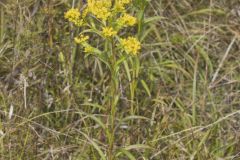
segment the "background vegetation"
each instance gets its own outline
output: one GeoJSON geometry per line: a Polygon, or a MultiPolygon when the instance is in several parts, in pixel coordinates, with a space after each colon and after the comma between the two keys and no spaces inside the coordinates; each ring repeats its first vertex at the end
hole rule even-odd
{"type": "MultiPolygon", "coordinates": [[[[169,160],[178,159],[216,160],[239,159],[240,155],[240,129],[239,125],[240,101],[240,40],[240,0],[152,0],[148,3],[144,1],[136,0],[134,12],[140,17],[145,10],[144,19],[135,31],[141,39],[143,48],[139,57],[140,68],[138,77],[131,79],[125,72],[121,70],[121,98],[117,107],[116,122],[117,128],[115,134],[117,138],[114,143],[115,157],[120,160],[135,159],[169,160]]],[[[106,118],[110,115],[102,105],[109,87],[109,76],[104,65],[98,59],[90,58],[84,58],[84,52],[73,42],[73,36],[79,32],[64,19],[64,12],[71,8],[73,2],[69,0],[0,0],[0,7],[0,151],[0,159],[4,160],[11,159],[27,160],[38,159],[76,159],[91,160],[108,159],[104,156],[108,148],[108,144],[104,132],[107,126],[106,118]],[[64,54],[64,60],[60,57],[64,54]]],[[[75,0],[75,6],[80,6],[80,0],[75,0]]],[[[92,40],[92,43],[100,43],[92,40]]],[[[129,73],[133,72],[130,67],[129,73]]]]}

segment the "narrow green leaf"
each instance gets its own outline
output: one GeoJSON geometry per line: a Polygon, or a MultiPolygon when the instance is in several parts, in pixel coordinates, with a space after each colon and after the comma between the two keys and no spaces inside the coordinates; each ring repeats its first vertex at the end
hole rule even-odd
{"type": "Polygon", "coordinates": [[[92,145],[97,151],[99,154],[101,158],[101,160],[107,160],[106,157],[103,152],[98,145],[98,144],[93,141],[92,138],[89,137],[89,136],[82,132],[80,132],[92,145]]]}
{"type": "Polygon", "coordinates": [[[144,20],[144,24],[150,23],[157,22],[163,19],[167,19],[161,16],[152,16],[154,17],[145,18],[144,20]]]}
{"type": "Polygon", "coordinates": [[[128,151],[124,149],[120,149],[120,150],[116,155],[116,157],[121,156],[119,155],[123,154],[127,156],[129,160],[136,160],[136,158],[128,151]]]}
{"type": "Polygon", "coordinates": [[[130,145],[124,148],[126,150],[130,150],[135,149],[133,150],[144,149],[153,149],[149,146],[144,144],[136,144],[134,145],[130,145]]]}
{"type": "Polygon", "coordinates": [[[149,88],[145,81],[143,80],[141,80],[141,83],[146,91],[149,97],[151,97],[151,93],[149,88]]]}
{"type": "Polygon", "coordinates": [[[131,81],[131,76],[129,67],[127,61],[125,61],[123,62],[124,66],[128,79],[128,81],[131,81]]]}

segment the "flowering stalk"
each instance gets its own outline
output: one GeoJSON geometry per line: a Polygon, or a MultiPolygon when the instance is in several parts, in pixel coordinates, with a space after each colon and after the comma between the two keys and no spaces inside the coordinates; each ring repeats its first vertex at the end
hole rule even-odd
{"type": "Polygon", "coordinates": [[[108,133],[110,133],[108,141],[109,141],[108,153],[108,157],[109,159],[113,159],[113,153],[115,138],[115,121],[117,105],[119,98],[119,90],[118,75],[118,71],[117,71],[115,66],[116,62],[116,58],[113,45],[115,44],[111,43],[110,42],[111,46],[111,70],[110,77],[111,75],[110,93],[109,98],[110,96],[109,105],[107,106],[111,107],[109,109],[111,114],[110,115],[110,127],[108,133]]]}
{"type": "Polygon", "coordinates": [[[137,56],[141,48],[141,44],[134,36],[124,35],[121,33],[128,33],[122,31],[126,31],[128,27],[134,27],[137,23],[137,19],[133,16],[127,13],[127,8],[132,6],[132,0],[88,0],[85,8],[80,11],[73,8],[65,13],[65,18],[77,27],[81,27],[82,32],[77,36],[74,39],[75,42],[80,45],[84,52],[88,55],[92,55],[96,57],[105,64],[109,68],[110,72],[110,82],[109,97],[107,101],[107,110],[110,115],[108,121],[107,129],[106,134],[108,141],[107,158],[110,160],[114,159],[115,129],[115,120],[117,108],[119,97],[119,69],[122,63],[128,58],[132,56],[135,57],[137,56]],[[98,47],[94,46],[94,40],[90,38],[95,34],[103,42],[102,46],[98,47]]]}

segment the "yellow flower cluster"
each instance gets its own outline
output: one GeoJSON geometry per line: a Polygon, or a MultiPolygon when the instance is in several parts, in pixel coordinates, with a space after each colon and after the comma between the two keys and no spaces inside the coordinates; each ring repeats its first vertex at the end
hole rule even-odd
{"type": "Polygon", "coordinates": [[[126,13],[124,13],[117,21],[117,23],[121,26],[134,26],[135,25],[137,21],[136,18],[126,13]]]}
{"type": "Polygon", "coordinates": [[[131,1],[132,0],[119,0],[115,2],[115,10],[120,11],[126,10],[125,9],[125,5],[129,4],[131,1]]]}
{"type": "Polygon", "coordinates": [[[103,20],[106,21],[107,19],[111,14],[111,10],[112,4],[111,0],[88,0],[88,11],[92,13],[92,14],[98,18],[103,20]]]}
{"type": "Polygon", "coordinates": [[[102,32],[104,36],[108,38],[108,37],[112,37],[116,35],[117,34],[117,30],[116,32],[112,27],[103,27],[102,32]]]}
{"type": "Polygon", "coordinates": [[[85,47],[84,50],[85,53],[90,53],[94,51],[94,48],[93,47],[88,45],[88,46],[85,47]]]}
{"type": "Polygon", "coordinates": [[[74,39],[77,44],[81,44],[85,42],[89,39],[89,36],[79,35],[79,36],[74,38],[74,39]]]}
{"type": "MultiPolygon", "coordinates": [[[[71,9],[65,13],[64,17],[74,24],[81,27],[84,23],[86,28],[90,28],[94,33],[98,33],[105,38],[114,38],[118,39],[117,33],[124,27],[133,26],[137,23],[137,19],[131,15],[126,12],[126,8],[133,0],[87,0],[86,9],[85,7],[81,13],[78,9],[71,9]],[[93,23],[96,21],[93,19],[91,19],[91,15],[88,20],[88,18],[85,17],[90,14],[97,18],[97,23],[93,23]],[[102,27],[101,31],[97,30],[102,27]]],[[[120,43],[123,49],[129,54],[136,55],[141,48],[141,44],[135,37],[129,37],[125,39],[120,39],[120,43]]],[[[74,40],[77,44],[81,44],[84,48],[85,52],[89,53],[98,50],[90,45],[86,41],[90,38],[81,34],[79,36],[74,38],[74,40]]]]}
{"type": "Polygon", "coordinates": [[[64,17],[77,26],[82,26],[83,24],[83,19],[81,19],[81,15],[79,11],[76,9],[73,8],[69,10],[65,13],[64,17]]]}
{"type": "Polygon", "coordinates": [[[137,55],[137,54],[141,48],[141,44],[140,43],[136,38],[132,37],[128,37],[127,39],[121,39],[121,43],[125,51],[129,54],[137,55]]]}

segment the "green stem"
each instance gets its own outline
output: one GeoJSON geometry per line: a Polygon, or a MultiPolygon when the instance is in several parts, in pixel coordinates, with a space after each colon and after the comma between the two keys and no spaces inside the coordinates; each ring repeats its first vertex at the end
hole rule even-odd
{"type": "Polygon", "coordinates": [[[115,120],[117,107],[118,99],[118,89],[119,91],[118,84],[118,75],[117,70],[115,65],[116,63],[116,57],[113,45],[113,42],[107,42],[109,43],[108,45],[110,49],[111,54],[109,58],[110,58],[109,60],[111,65],[111,69],[110,75],[111,73],[110,90],[110,97],[109,101],[110,119],[110,126],[108,129],[109,136],[108,138],[109,142],[108,155],[108,159],[111,160],[115,159],[114,156],[114,151],[115,133],[115,120]]]}
{"type": "Polygon", "coordinates": [[[135,115],[136,110],[139,111],[137,110],[139,109],[134,107],[135,95],[136,90],[138,81],[139,69],[140,66],[138,57],[134,57],[131,59],[132,71],[133,71],[132,76],[132,82],[130,84],[130,92],[131,108],[131,115],[135,115]]]}

